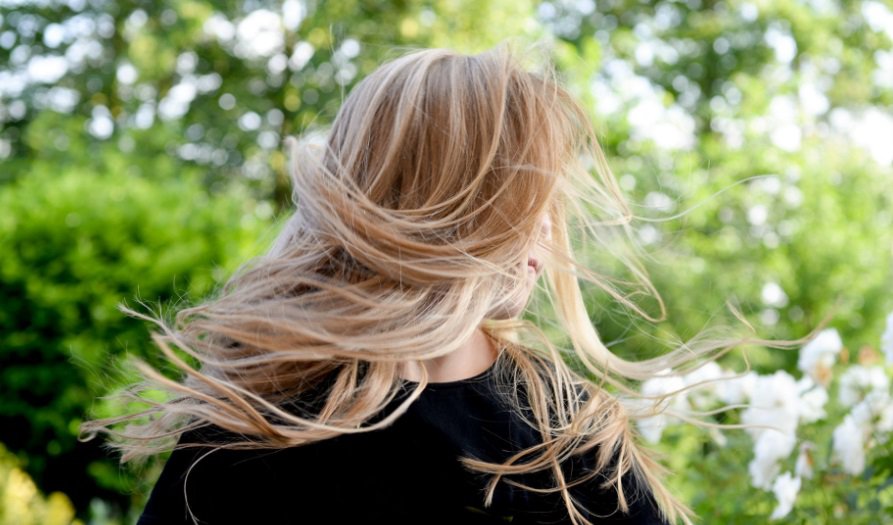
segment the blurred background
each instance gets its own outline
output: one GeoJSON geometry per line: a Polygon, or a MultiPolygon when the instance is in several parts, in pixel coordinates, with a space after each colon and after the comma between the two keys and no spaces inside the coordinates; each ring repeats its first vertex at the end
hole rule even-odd
{"type": "MultiPolygon", "coordinates": [[[[651,357],[725,317],[724,300],[733,296],[761,337],[800,338],[837,304],[831,325],[843,341],[834,367],[877,365],[889,379],[893,341],[883,342],[887,316],[893,308],[893,2],[889,0],[554,0],[452,0],[222,1],[0,0],[0,523],[134,523],[161,465],[122,466],[96,441],[77,442],[77,425],[87,417],[110,415],[121,408],[101,398],[131,379],[116,366],[127,352],[163,366],[148,340],[148,326],[119,312],[115,305],[140,300],[166,310],[201,299],[243,262],[264,250],[290,206],[283,136],[324,131],[350,88],[386,59],[415,47],[449,47],[465,52],[481,52],[506,39],[547,43],[567,85],[589,110],[615,174],[640,219],[636,232],[653,256],[644,262],[667,307],[668,317],[655,324],[629,314],[592,289],[587,297],[599,331],[616,352],[629,358],[651,357]]],[[[658,445],[672,455],[672,486],[709,523],[765,523],[781,495],[754,486],[747,475],[753,441],[743,432],[730,431],[723,445],[700,430],[683,427],[665,434],[658,445]]],[[[834,459],[833,429],[849,411],[831,401],[825,419],[801,430],[819,447],[812,460],[818,475],[802,480],[796,504],[783,523],[893,523],[890,446],[884,435],[865,442],[869,460],[858,474],[847,473],[834,459]]],[[[798,372],[797,352],[753,348],[751,365],[759,373],[798,372]]],[[[741,357],[733,352],[722,364],[740,371],[741,357]]],[[[642,306],[657,316],[653,299],[642,306]]]]}

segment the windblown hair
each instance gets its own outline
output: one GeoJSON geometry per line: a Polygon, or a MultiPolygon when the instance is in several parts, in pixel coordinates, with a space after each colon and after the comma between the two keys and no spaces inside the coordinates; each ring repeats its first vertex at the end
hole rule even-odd
{"type": "MultiPolygon", "coordinates": [[[[567,489],[601,472],[616,490],[621,511],[628,512],[628,494],[620,480],[629,470],[653,495],[667,521],[691,524],[695,513],[669,492],[662,481],[666,468],[639,441],[631,420],[654,415],[667,393],[638,411],[620,398],[643,398],[629,383],[654,377],[667,369],[696,368],[746,342],[780,348],[803,342],[765,340],[747,334],[735,337],[729,327],[707,330],[670,352],[641,362],[621,359],[603,344],[587,313],[580,282],[589,282],[652,322],[664,317],[664,305],[638,260],[632,214],[606,162],[586,112],[564,87],[551,64],[529,71],[509,45],[471,56],[444,49],[413,50],[384,64],[360,82],[345,99],[322,145],[288,137],[295,208],[268,252],[244,264],[212,297],[177,312],[173,321],[121,308],[160,327],[151,337],[167,358],[186,374],[177,381],[136,358],[133,362],[142,379],[123,394],[150,406],[138,412],[85,422],[81,427],[91,440],[99,430],[112,436],[124,462],[170,450],[183,432],[213,425],[244,436],[244,441],[215,444],[227,448],[293,447],[343,434],[373,431],[391,425],[427,387],[427,375],[392,413],[380,414],[400,392],[400,366],[452,353],[480,326],[501,351],[495,376],[509,393],[527,392],[527,409],[510,393],[516,409],[542,436],[542,444],[519,452],[503,464],[462,457],[467,468],[489,474],[485,505],[489,506],[499,480],[532,490],[560,492],[573,524],[589,523],[567,489]],[[543,294],[551,307],[542,311],[570,342],[570,348],[560,347],[535,323],[508,314],[523,288],[525,262],[543,212],[551,217],[551,239],[546,243],[543,294]],[[614,256],[657,301],[662,316],[654,319],[625,296],[620,286],[629,283],[584,265],[573,249],[614,256]],[[567,479],[560,465],[572,454],[593,454],[595,469],[579,479],[567,479]],[[510,479],[513,474],[550,470],[555,487],[530,487],[510,479]],[[286,411],[283,404],[296,399],[308,402],[286,411]],[[315,388],[326,378],[332,378],[330,389],[315,388]]],[[[682,413],[690,423],[718,426],[682,413]]]]}

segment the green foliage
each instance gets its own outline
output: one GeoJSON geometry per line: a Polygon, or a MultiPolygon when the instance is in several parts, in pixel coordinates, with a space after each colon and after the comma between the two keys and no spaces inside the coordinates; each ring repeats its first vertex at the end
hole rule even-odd
{"type": "MultiPolygon", "coordinates": [[[[21,115],[0,111],[0,159],[6,158],[0,181],[14,179],[30,172],[33,159],[48,156],[58,159],[82,158],[87,163],[104,163],[104,157],[83,155],[96,144],[114,140],[142,166],[162,161],[187,170],[200,169],[211,183],[222,183],[243,175],[257,197],[270,198],[279,209],[288,205],[290,195],[281,144],[282,137],[325,125],[334,117],[345,91],[378,65],[395,45],[424,44],[422,35],[407,36],[408,21],[417,19],[419,8],[407,2],[353,0],[316,3],[299,9],[298,25],[283,32],[281,42],[258,56],[232,37],[246,14],[241,3],[167,0],[149,3],[126,0],[107,3],[85,3],[76,12],[60,5],[47,8],[29,4],[0,8],[0,25],[7,27],[15,47],[0,46],[0,71],[15,70],[22,53],[11,52],[18,47],[29,56],[83,56],[83,40],[70,36],[58,42],[44,36],[77,18],[76,29],[86,31],[104,52],[70,63],[67,74],[55,85],[37,81],[9,91],[22,109],[21,115]],[[48,113],[61,114],[63,124],[35,134],[34,123],[48,113]],[[179,86],[197,86],[182,109],[165,102],[177,99],[179,86]],[[98,120],[112,127],[107,135],[89,125],[98,120]],[[73,104],[54,102],[61,91],[77,101],[73,104]],[[120,72],[131,66],[136,74],[131,80],[120,72]],[[362,54],[346,51],[358,42],[362,54]]],[[[283,3],[267,1],[252,3],[252,8],[282,15],[283,3]]]]}
{"type": "Polygon", "coordinates": [[[198,300],[238,264],[256,251],[267,217],[257,217],[266,208],[234,191],[210,196],[198,179],[188,177],[153,180],[124,172],[92,173],[76,166],[61,172],[36,171],[0,189],[0,301],[0,345],[3,362],[0,377],[0,440],[26,456],[27,468],[43,487],[64,491],[77,501],[125,490],[130,482],[118,472],[96,442],[76,442],[77,426],[96,398],[106,393],[121,380],[115,368],[124,352],[153,356],[145,325],[118,312],[116,305],[141,300],[162,305],[198,300]]]}
{"type": "MultiPolygon", "coordinates": [[[[644,263],[669,312],[666,321],[654,325],[611,303],[609,296],[594,289],[587,299],[601,333],[625,357],[640,359],[667,351],[666,338],[685,340],[713,323],[739,323],[723,312],[725,299],[734,299],[763,337],[788,339],[801,336],[832,311],[844,337],[855,345],[864,345],[878,332],[893,301],[888,292],[893,286],[893,197],[888,190],[893,173],[848,140],[846,130],[834,131],[834,117],[859,113],[893,97],[890,82],[873,81],[883,74],[875,57],[891,51],[890,35],[865,13],[870,2],[829,2],[813,10],[798,1],[728,1],[640,2],[612,0],[584,10],[583,4],[550,3],[543,20],[559,36],[556,57],[576,95],[587,104],[613,170],[630,199],[637,232],[651,254],[644,263]],[[794,143],[787,144],[775,132],[775,112],[791,106],[794,143]],[[661,125],[659,112],[682,109],[685,117],[669,121],[671,129],[662,136],[648,131],[661,125]],[[784,291],[783,304],[766,304],[762,291],[775,284],[784,291]],[[804,94],[815,87],[819,102],[810,107],[804,94]],[[656,105],[642,104],[652,89],[656,105]],[[852,72],[838,75],[837,66],[852,72]]],[[[792,368],[792,353],[759,352],[758,369],[792,368]]],[[[642,297],[643,289],[622,290],[653,316],[659,313],[654,297],[642,297]]],[[[603,256],[599,263],[618,272],[622,270],[615,261],[603,256]]]]}
{"type": "MultiPolygon", "coordinates": [[[[653,257],[647,265],[656,286],[668,304],[670,319],[662,326],[680,338],[690,337],[705,326],[719,321],[723,299],[735,297],[762,336],[785,339],[800,337],[831,312],[843,337],[857,348],[876,340],[886,314],[893,306],[893,250],[877,248],[893,246],[893,196],[887,190],[891,175],[855,149],[815,142],[801,154],[782,154],[764,145],[765,155],[755,159],[748,151],[729,151],[714,156],[709,169],[697,168],[673,176],[672,183],[665,186],[641,174],[631,192],[636,203],[647,202],[649,194],[663,193],[677,203],[671,212],[642,211],[641,215],[662,222],[645,222],[657,230],[657,239],[648,245],[653,257]],[[766,286],[779,285],[785,297],[772,305],[762,296],[766,286]],[[677,219],[665,222],[662,216],[689,212],[677,219]]],[[[774,350],[756,364],[762,370],[793,369],[797,354],[774,350]]],[[[601,326],[609,338],[629,331],[630,318],[609,313],[601,326]]],[[[654,341],[646,335],[625,340],[624,348],[643,352],[654,341]]],[[[616,160],[620,173],[634,173],[631,160],[616,160]]],[[[679,154],[677,165],[692,165],[691,154],[679,154]]],[[[645,334],[656,333],[638,319],[638,325],[645,334]]]]}

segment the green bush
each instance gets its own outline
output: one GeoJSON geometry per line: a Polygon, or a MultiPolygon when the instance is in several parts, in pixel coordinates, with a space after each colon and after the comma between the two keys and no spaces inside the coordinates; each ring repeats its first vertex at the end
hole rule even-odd
{"type": "Polygon", "coordinates": [[[25,459],[24,467],[43,490],[68,493],[79,510],[97,495],[130,506],[127,493],[134,477],[122,471],[101,447],[101,439],[81,444],[76,439],[78,427],[98,397],[106,394],[123,380],[113,371],[125,352],[151,356],[147,326],[122,314],[115,306],[137,300],[164,306],[193,300],[209,292],[234,266],[258,250],[262,231],[268,231],[271,208],[230,189],[213,196],[193,177],[148,179],[119,172],[95,173],[74,167],[59,173],[45,168],[0,188],[0,301],[0,432],[0,440],[25,459]]]}
{"type": "MultiPolygon", "coordinates": [[[[792,374],[782,370],[767,374],[751,373],[719,383],[706,382],[673,400],[672,407],[684,413],[719,410],[714,422],[730,425],[765,425],[771,428],[702,430],[681,422],[671,414],[660,414],[636,422],[644,438],[660,451],[675,474],[669,481],[672,489],[695,509],[703,523],[746,524],[756,523],[881,525],[893,523],[893,480],[891,476],[891,444],[893,440],[893,411],[890,374],[893,363],[893,315],[889,314],[884,336],[858,349],[846,346],[835,328],[826,329],[798,351],[798,370],[792,374]],[[748,404],[747,408],[729,408],[740,403],[748,404]]],[[[650,395],[672,392],[682,387],[731,376],[733,372],[713,363],[693,372],[649,379],[641,388],[650,395]]]]}

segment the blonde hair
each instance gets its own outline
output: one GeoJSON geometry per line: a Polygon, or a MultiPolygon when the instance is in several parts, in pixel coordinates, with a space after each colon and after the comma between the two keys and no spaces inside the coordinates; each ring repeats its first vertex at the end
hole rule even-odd
{"type": "MultiPolygon", "coordinates": [[[[651,493],[666,520],[691,524],[695,513],[669,492],[661,479],[666,472],[654,453],[640,445],[630,420],[653,415],[666,393],[639,414],[607,391],[607,384],[631,399],[644,397],[625,382],[644,380],[684,364],[696,368],[745,342],[782,348],[802,343],[723,335],[724,327],[705,332],[664,355],[641,361],[622,360],[603,344],[587,313],[579,280],[590,282],[647,319],[656,321],[624,295],[618,285],[630,284],[588,267],[573,252],[572,245],[613,255],[656,300],[664,317],[664,305],[639,261],[630,223],[634,218],[605,160],[586,112],[564,88],[551,65],[529,72],[509,44],[472,56],[445,49],[415,50],[388,61],[360,82],[345,100],[323,145],[287,138],[296,207],[268,252],[241,266],[213,297],[177,312],[174,323],[121,306],[126,313],[154,322],[160,330],[151,337],[167,358],[186,374],[181,381],[172,380],[137,358],[132,362],[143,378],[122,393],[150,406],[138,412],[85,422],[81,429],[91,440],[99,430],[112,436],[124,462],[169,450],[181,433],[211,424],[244,436],[244,441],[214,444],[226,448],[292,447],[343,434],[373,431],[391,425],[427,387],[427,375],[394,411],[365,426],[397,396],[400,386],[399,365],[450,354],[480,326],[502,351],[494,377],[505,385],[517,413],[542,434],[542,444],[519,452],[503,464],[462,457],[465,467],[489,474],[485,505],[489,506],[499,480],[531,490],[560,493],[573,524],[588,523],[568,489],[600,473],[616,491],[621,511],[629,511],[629,495],[620,480],[628,471],[651,493]],[[526,277],[522,270],[542,213],[551,216],[551,240],[547,243],[543,290],[554,320],[573,348],[560,348],[533,322],[501,315],[526,277]],[[593,454],[595,468],[580,479],[568,480],[560,464],[574,454],[593,454]],[[510,479],[510,475],[551,470],[555,487],[530,487],[510,479]],[[319,395],[319,410],[284,410],[284,401],[319,395]],[[328,376],[334,382],[321,393],[313,388],[328,376]],[[168,394],[164,401],[147,394],[154,389],[168,394]],[[527,395],[525,410],[517,393],[522,387],[527,395]],[[570,358],[579,362],[580,373],[568,366],[570,358]],[[128,421],[123,432],[113,427],[128,421]]],[[[708,423],[691,416],[687,421],[704,426],[738,427],[708,423]]]]}

